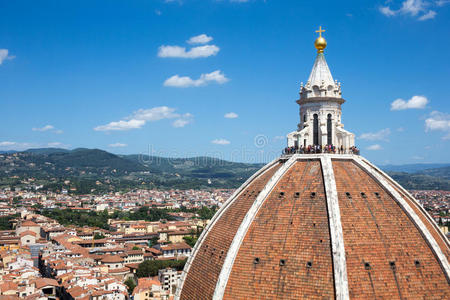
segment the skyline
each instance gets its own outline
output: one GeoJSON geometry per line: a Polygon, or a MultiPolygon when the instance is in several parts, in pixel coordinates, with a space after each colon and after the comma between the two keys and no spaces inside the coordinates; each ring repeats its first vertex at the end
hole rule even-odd
{"type": "Polygon", "coordinates": [[[348,102],[342,105],[345,128],[356,134],[356,144],[362,151],[362,155],[378,164],[424,163],[449,163],[446,153],[450,138],[449,90],[445,89],[450,73],[449,63],[437,56],[449,52],[449,1],[422,1],[414,0],[371,3],[367,1],[335,3],[325,2],[330,9],[322,10],[319,3],[299,4],[289,0],[289,6],[271,1],[225,1],[210,1],[205,5],[199,1],[162,1],[125,3],[118,1],[74,2],[37,4],[29,1],[26,9],[15,3],[2,3],[0,34],[0,79],[4,83],[0,89],[1,113],[0,150],[22,150],[35,147],[98,148],[119,154],[148,153],[164,156],[184,157],[209,155],[237,161],[256,162],[271,160],[280,154],[285,145],[285,135],[294,130],[299,122],[297,99],[301,81],[306,83],[316,55],[313,43],[319,26],[326,30],[323,34],[328,43],[325,55],[333,77],[342,83],[343,98],[348,102]]]}

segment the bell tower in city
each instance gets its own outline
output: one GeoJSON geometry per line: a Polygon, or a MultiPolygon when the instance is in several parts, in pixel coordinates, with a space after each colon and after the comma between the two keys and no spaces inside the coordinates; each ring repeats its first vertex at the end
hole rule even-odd
{"type": "Polygon", "coordinates": [[[310,145],[333,145],[340,148],[341,144],[345,149],[354,146],[354,134],[344,130],[344,126],[341,122],[341,106],[345,101],[342,97],[341,84],[334,80],[325,59],[324,53],[327,43],[322,34],[325,31],[320,26],[318,31],[319,35],[314,44],[317,51],[317,55],[310,75],[305,85],[301,82],[300,93],[300,98],[296,101],[300,106],[300,120],[297,131],[288,134],[288,146],[306,147],[310,145]]]}

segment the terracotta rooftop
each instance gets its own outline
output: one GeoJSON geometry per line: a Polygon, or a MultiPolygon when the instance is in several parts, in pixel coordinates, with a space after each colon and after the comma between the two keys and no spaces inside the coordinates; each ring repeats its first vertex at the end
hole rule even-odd
{"type": "Polygon", "coordinates": [[[39,225],[34,222],[30,220],[25,220],[27,221],[22,222],[20,226],[23,227],[39,227],[39,225]]]}
{"type": "Polygon", "coordinates": [[[181,243],[176,243],[164,245],[161,246],[161,250],[164,251],[176,250],[191,249],[192,247],[188,245],[188,244],[184,242],[179,242],[181,243]]]}
{"type": "Polygon", "coordinates": [[[36,237],[37,235],[35,232],[28,230],[23,232],[20,234],[20,237],[22,237],[26,235],[30,235],[36,237]]]}
{"type": "Polygon", "coordinates": [[[121,257],[117,255],[106,255],[101,259],[102,263],[123,263],[124,259],[121,257]]]}
{"type": "Polygon", "coordinates": [[[15,283],[11,281],[8,281],[0,283],[0,292],[3,293],[7,292],[8,291],[14,291],[18,289],[18,285],[15,283]]]}
{"type": "Polygon", "coordinates": [[[133,296],[147,290],[151,289],[153,285],[160,286],[161,286],[161,284],[158,280],[151,278],[139,278],[138,280],[138,284],[135,288],[133,292],[133,296]]]}
{"type": "Polygon", "coordinates": [[[56,280],[49,278],[40,278],[35,281],[36,287],[38,289],[40,289],[47,286],[59,286],[58,282],[56,280]]]}

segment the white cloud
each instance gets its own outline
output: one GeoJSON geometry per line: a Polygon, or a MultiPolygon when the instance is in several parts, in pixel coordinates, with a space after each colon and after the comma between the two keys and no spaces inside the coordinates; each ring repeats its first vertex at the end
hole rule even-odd
{"type": "Polygon", "coordinates": [[[450,140],[450,114],[444,113],[437,111],[433,111],[425,121],[425,130],[426,132],[431,131],[442,131],[446,133],[442,138],[444,140],[450,140]]]}
{"type": "Polygon", "coordinates": [[[231,143],[231,142],[225,139],[216,139],[211,142],[211,143],[219,145],[227,145],[231,143]]]}
{"type": "Polygon", "coordinates": [[[391,17],[391,16],[395,16],[396,14],[396,12],[392,10],[391,9],[389,6],[384,6],[386,7],[381,7],[379,8],[380,12],[386,16],[391,17]]]}
{"type": "Polygon", "coordinates": [[[21,151],[33,148],[69,148],[70,145],[64,144],[60,142],[51,142],[42,144],[42,143],[19,142],[7,141],[3,141],[1,142],[0,143],[0,149],[6,151],[14,150],[19,151],[21,151]]]}
{"type": "Polygon", "coordinates": [[[411,15],[411,16],[415,16],[419,14],[419,12],[423,11],[425,7],[425,3],[421,0],[407,0],[402,3],[402,7],[400,8],[400,12],[411,15]]]}
{"type": "Polygon", "coordinates": [[[0,65],[6,60],[10,60],[15,58],[15,56],[10,56],[9,54],[9,50],[7,49],[0,49],[0,65]]]}
{"type": "Polygon", "coordinates": [[[427,20],[432,19],[436,16],[437,13],[435,11],[431,10],[429,10],[429,12],[425,14],[418,18],[418,20],[423,21],[427,20]]]}
{"type": "Polygon", "coordinates": [[[124,131],[132,129],[136,129],[140,128],[145,125],[146,121],[142,120],[130,119],[132,120],[122,120],[115,122],[111,122],[105,125],[98,126],[93,129],[96,131],[124,131]]]}
{"type": "Polygon", "coordinates": [[[281,135],[280,136],[276,136],[272,139],[275,141],[284,140],[286,139],[286,137],[281,135]]]}
{"type": "Polygon", "coordinates": [[[397,10],[393,9],[389,6],[382,6],[378,9],[382,14],[388,17],[391,17],[399,15],[404,15],[417,18],[417,20],[422,21],[432,19],[436,16],[436,12],[432,10],[427,10],[428,7],[433,6],[442,6],[446,4],[442,0],[434,2],[436,3],[420,0],[406,0],[401,3],[401,7],[397,10]]]}
{"type": "Polygon", "coordinates": [[[118,143],[109,144],[108,147],[115,148],[120,148],[127,147],[128,145],[123,143],[117,142],[118,143]]]}
{"type": "Polygon", "coordinates": [[[32,131],[36,131],[43,132],[48,131],[54,129],[54,126],[50,125],[46,125],[40,128],[32,128],[32,131]]]}
{"type": "Polygon", "coordinates": [[[179,115],[175,113],[174,114],[175,110],[176,109],[165,106],[160,106],[162,107],[156,107],[149,109],[140,109],[133,113],[128,119],[134,119],[148,121],[158,121],[164,119],[169,119],[178,117],[179,115]]]}
{"type": "Polygon", "coordinates": [[[404,132],[406,130],[402,127],[400,127],[396,129],[398,130],[396,131],[400,132],[404,132]]]}
{"type": "Polygon", "coordinates": [[[0,142],[0,147],[6,147],[13,146],[17,144],[16,142],[4,141],[2,142],[0,142]]]}
{"type": "Polygon", "coordinates": [[[205,34],[201,34],[190,38],[187,42],[187,43],[192,44],[205,44],[213,40],[213,38],[205,34]]]}
{"type": "Polygon", "coordinates": [[[413,97],[406,101],[402,99],[397,99],[391,103],[391,110],[396,110],[415,109],[424,109],[429,102],[428,99],[424,96],[413,96],[413,97]]]}
{"type": "Polygon", "coordinates": [[[174,128],[183,127],[193,122],[193,115],[189,113],[183,114],[175,113],[175,109],[165,106],[164,106],[147,109],[139,109],[129,116],[123,119],[123,120],[111,122],[105,125],[98,126],[93,129],[99,131],[123,131],[142,128],[147,122],[153,122],[165,119],[177,119],[172,124],[174,128]]]}
{"type": "Polygon", "coordinates": [[[382,150],[382,148],[379,144],[376,144],[372,145],[366,148],[367,150],[374,151],[382,150]]]}
{"type": "Polygon", "coordinates": [[[423,156],[419,156],[415,155],[417,156],[412,156],[412,159],[417,160],[422,160],[425,158],[423,156]]]}
{"type": "Polygon", "coordinates": [[[51,131],[57,134],[62,134],[63,132],[62,130],[58,129],[57,129],[52,125],[46,125],[42,127],[36,127],[32,128],[32,131],[40,132],[44,132],[51,131]]]}
{"type": "Polygon", "coordinates": [[[193,122],[193,115],[189,113],[187,113],[183,115],[178,119],[176,120],[172,123],[172,126],[176,128],[180,128],[184,127],[189,124],[193,122]]]}
{"type": "Polygon", "coordinates": [[[191,48],[188,52],[185,47],[177,46],[163,46],[165,45],[159,47],[158,56],[164,58],[169,58],[167,57],[176,58],[193,58],[191,59],[197,58],[213,56],[219,52],[220,48],[215,45],[205,45],[191,48]]]}
{"type": "Polygon", "coordinates": [[[164,82],[164,86],[171,87],[185,88],[188,87],[197,87],[206,85],[211,82],[215,82],[219,84],[223,84],[230,80],[219,70],[217,70],[210,73],[205,74],[201,74],[200,79],[193,79],[187,76],[183,76],[175,75],[169,78],[164,82]]]}
{"type": "Polygon", "coordinates": [[[238,114],[237,114],[233,112],[228,112],[230,113],[227,113],[223,116],[226,118],[230,119],[234,119],[239,117],[238,114]]]}
{"type": "Polygon", "coordinates": [[[450,0],[438,0],[437,2],[436,0],[436,5],[441,7],[442,6],[446,5],[446,4],[450,3],[450,0]]]}
{"type": "Polygon", "coordinates": [[[65,144],[64,144],[60,142],[51,142],[47,144],[47,147],[54,148],[67,148],[70,146],[65,144]]]}
{"type": "Polygon", "coordinates": [[[363,133],[360,137],[360,139],[375,141],[376,140],[384,140],[386,141],[391,132],[389,128],[386,128],[374,133],[363,133]]]}

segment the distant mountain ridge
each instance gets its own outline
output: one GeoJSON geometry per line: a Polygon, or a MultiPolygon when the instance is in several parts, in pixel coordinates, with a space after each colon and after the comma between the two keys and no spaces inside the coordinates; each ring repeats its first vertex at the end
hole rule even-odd
{"type": "MultiPolygon", "coordinates": [[[[71,150],[56,148],[41,148],[16,152],[0,153],[0,185],[10,184],[12,177],[26,178],[33,177],[40,178],[45,184],[51,182],[55,187],[63,188],[64,179],[70,179],[75,182],[89,182],[88,186],[95,189],[100,190],[97,181],[105,182],[114,188],[127,186],[134,187],[138,186],[164,188],[203,188],[207,187],[230,188],[236,188],[256,171],[261,168],[264,164],[237,163],[210,157],[171,158],[143,155],[117,155],[98,149],[79,148],[71,150]]],[[[450,164],[411,164],[407,165],[389,165],[380,167],[407,189],[435,189],[450,190],[450,164]]]]}
{"type": "Polygon", "coordinates": [[[416,164],[394,165],[381,165],[380,168],[387,172],[399,172],[414,173],[422,171],[429,169],[435,169],[447,167],[450,167],[450,163],[445,163],[439,164],[435,163],[433,164],[427,163],[423,163],[421,164],[416,164]]]}
{"type": "Polygon", "coordinates": [[[144,155],[118,155],[97,149],[86,149],[82,148],[71,150],[53,149],[36,149],[0,155],[0,185],[20,184],[20,180],[11,181],[11,178],[26,178],[35,177],[37,181],[44,184],[44,188],[51,186],[53,190],[69,189],[76,185],[76,190],[85,192],[90,189],[105,190],[105,184],[111,190],[127,187],[162,188],[236,188],[262,166],[262,164],[256,164],[236,163],[209,157],[179,158],[168,158],[144,155]],[[70,179],[71,183],[66,184],[66,179],[70,179]]]}

